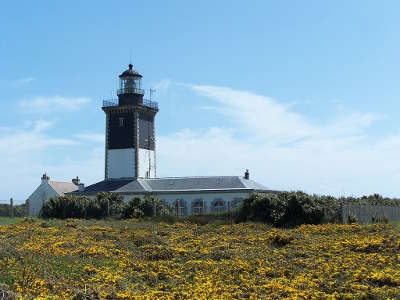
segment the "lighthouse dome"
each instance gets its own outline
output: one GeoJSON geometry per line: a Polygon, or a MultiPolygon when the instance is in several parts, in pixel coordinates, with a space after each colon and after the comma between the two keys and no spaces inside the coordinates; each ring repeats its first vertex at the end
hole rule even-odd
{"type": "Polygon", "coordinates": [[[129,64],[128,69],[123,72],[119,75],[120,78],[125,77],[142,77],[142,75],[140,73],[133,69],[133,65],[131,64],[129,64]]]}

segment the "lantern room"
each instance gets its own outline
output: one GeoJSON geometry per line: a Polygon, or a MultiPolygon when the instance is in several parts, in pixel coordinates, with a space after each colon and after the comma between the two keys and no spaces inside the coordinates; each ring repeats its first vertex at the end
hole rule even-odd
{"type": "Polygon", "coordinates": [[[144,91],[141,87],[141,82],[142,76],[138,72],[133,69],[133,65],[129,63],[129,68],[126,70],[120,75],[119,74],[120,82],[120,86],[117,94],[119,95],[126,94],[137,94],[144,95],[144,91]]]}

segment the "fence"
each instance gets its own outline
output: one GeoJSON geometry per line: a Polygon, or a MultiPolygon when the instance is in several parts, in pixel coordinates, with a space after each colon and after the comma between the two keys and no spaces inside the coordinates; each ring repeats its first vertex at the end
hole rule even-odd
{"type": "Polygon", "coordinates": [[[392,205],[380,205],[353,203],[344,203],[341,208],[342,222],[345,224],[349,223],[350,220],[355,221],[359,223],[371,223],[381,221],[400,221],[400,206],[392,205]]]}
{"type": "Polygon", "coordinates": [[[28,214],[27,206],[26,204],[14,205],[14,202],[12,197],[9,201],[1,200],[0,201],[0,217],[20,217],[27,216],[28,214]]]}

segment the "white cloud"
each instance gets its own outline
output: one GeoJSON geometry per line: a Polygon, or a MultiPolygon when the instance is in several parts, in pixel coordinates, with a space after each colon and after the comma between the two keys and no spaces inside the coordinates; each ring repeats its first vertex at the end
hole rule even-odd
{"type": "Polygon", "coordinates": [[[271,188],[288,190],[299,189],[309,192],[326,193],[337,195],[346,194],[362,195],[376,192],[389,196],[400,196],[400,188],[398,184],[400,177],[400,159],[398,153],[400,149],[400,134],[375,139],[370,136],[368,128],[382,117],[371,113],[350,113],[346,115],[334,116],[323,124],[316,124],[303,115],[291,111],[277,100],[244,91],[237,91],[226,87],[187,85],[188,89],[215,102],[214,110],[236,124],[233,128],[212,128],[204,130],[185,129],[180,132],[159,137],[157,148],[159,176],[241,174],[246,168],[250,168],[253,178],[271,188]]]}
{"type": "Polygon", "coordinates": [[[84,132],[86,133],[76,134],[75,137],[83,141],[88,141],[96,143],[104,143],[105,141],[105,134],[96,133],[90,132],[84,132]]]}
{"type": "Polygon", "coordinates": [[[85,97],[64,97],[57,95],[56,96],[46,97],[40,96],[42,97],[36,97],[27,100],[23,100],[19,102],[19,106],[24,109],[24,112],[40,112],[44,113],[62,110],[67,111],[79,111],[82,107],[90,102],[90,99],[85,97]]]}
{"type": "Polygon", "coordinates": [[[18,79],[14,82],[18,85],[24,84],[28,84],[36,80],[36,78],[32,77],[25,77],[23,78],[18,79]]]}
{"type": "Polygon", "coordinates": [[[165,79],[157,83],[153,86],[153,89],[157,91],[167,90],[171,84],[172,83],[171,80],[165,79]]]}
{"type": "Polygon", "coordinates": [[[104,150],[103,146],[94,147],[90,145],[91,149],[89,153],[81,151],[83,155],[79,156],[68,154],[78,147],[82,147],[83,142],[90,143],[90,142],[75,138],[59,138],[50,135],[48,131],[53,125],[53,123],[41,120],[31,122],[27,122],[25,126],[21,128],[17,128],[3,127],[0,131],[0,169],[2,173],[0,184],[0,197],[7,199],[13,196],[16,201],[24,201],[34,190],[40,182],[40,177],[43,172],[48,172],[53,179],[58,180],[68,180],[77,175],[91,182],[93,182],[102,177],[104,150]],[[103,149],[99,152],[99,148],[103,149]]]}

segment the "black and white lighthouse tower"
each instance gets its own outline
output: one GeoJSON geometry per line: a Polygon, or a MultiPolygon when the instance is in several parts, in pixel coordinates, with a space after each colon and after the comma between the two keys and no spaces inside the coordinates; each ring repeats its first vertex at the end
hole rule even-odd
{"type": "Polygon", "coordinates": [[[144,98],[145,91],[141,86],[142,75],[133,69],[133,65],[129,63],[129,68],[120,75],[120,86],[117,92],[118,100],[104,100],[102,108],[106,115],[105,167],[105,180],[128,178],[156,178],[155,130],[154,120],[158,110],[158,103],[144,98]]]}

